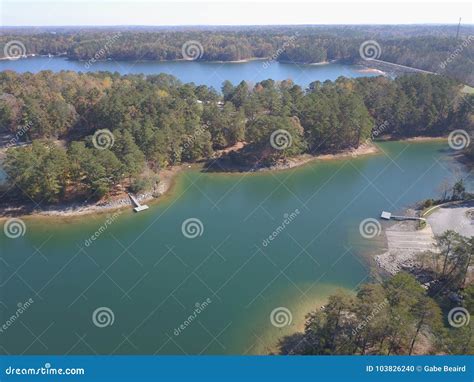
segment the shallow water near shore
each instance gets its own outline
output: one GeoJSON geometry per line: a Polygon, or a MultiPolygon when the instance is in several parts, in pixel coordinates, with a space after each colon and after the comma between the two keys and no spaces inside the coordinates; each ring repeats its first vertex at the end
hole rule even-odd
{"type": "MultiPolygon", "coordinates": [[[[400,212],[420,200],[438,196],[440,184],[466,174],[462,166],[454,160],[446,142],[383,142],[380,155],[314,162],[300,168],[275,172],[231,174],[209,174],[193,169],[180,173],[171,194],[162,202],[139,214],[126,210],[107,222],[107,215],[93,215],[73,219],[25,218],[25,235],[15,239],[0,235],[1,267],[0,323],[5,323],[18,310],[18,303],[34,300],[0,335],[0,352],[18,354],[258,354],[276,350],[277,339],[301,329],[305,313],[320,306],[338,288],[354,291],[360,283],[370,281],[371,262],[364,254],[375,251],[384,244],[382,238],[366,239],[360,235],[359,225],[365,218],[378,218],[382,210],[400,212]],[[198,219],[197,231],[182,231],[183,222],[191,218],[198,219]],[[97,325],[97,308],[108,313],[108,326],[97,325]],[[275,311],[285,312],[283,326],[271,319],[275,311]]],[[[466,183],[472,191],[472,178],[466,183]]]]}

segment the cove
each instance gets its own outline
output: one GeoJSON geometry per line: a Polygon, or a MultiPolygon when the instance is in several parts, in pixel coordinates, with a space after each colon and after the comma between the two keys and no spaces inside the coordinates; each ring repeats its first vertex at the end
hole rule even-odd
{"type": "MultiPolygon", "coordinates": [[[[25,235],[14,240],[0,234],[1,268],[0,324],[5,325],[0,334],[1,354],[264,354],[275,350],[279,338],[302,328],[305,313],[324,304],[326,297],[341,288],[353,291],[362,283],[372,280],[372,265],[369,254],[376,253],[383,245],[383,238],[363,239],[359,233],[359,224],[364,218],[378,218],[381,210],[399,212],[425,198],[437,196],[439,184],[468,174],[454,158],[446,142],[405,142],[380,142],[381,154],[363,157],[314,162],[300,168],[275,172],[228,174],[209,174],[193,169],[181,173],[168,197],[138,215],[126,209],[110,224],[105,224],[106,214],[63,220],[48,218],[25,218],[26,230],[25,235]],[[182,223],[189,218],[198,219],[203,224],[195,238],[183,236],[182,223]],[[94,311],[108,308],[114,316],[103,328],[96,325],[94,311]],[[290,312],[281,325],[271,320],[272,311],[283,308],[290,312]],[[12,323],[10,317],[30,298],[34,301],[12,323]],[[283,229],[277,229],[295,210],[299,211],[283,229]],[[98,231],[99,237],[86,247],[85,241],[98,231]],[[262,242],[277,230],[277,235],[266,246],[262,242]]],[[[472,188],[472,180],[467,180],[468,188],[472,188]]]]}
{"type": "Polygon", "coordinates": [[[91,72],[104,71],[117,72],[121,74],[153,74],[166,73],[175,76],[184,83],[193,82],[198,85],[212,86],[217,90],[221,89],[222,82],[229,80],[235,85],[243,80],[254,83],[270,78],[277,81],[291,79],[297,84],[303,87],[314,81],[336,80],[340,76],[353,78],[380,75],[365,71],[361,71],[362,67],[336,63],[320,65],[286,64],[273,61],[269,62],[259,60],[236,63],[208,62],[194,61],[169,61],[165,62],[157,61],[100,61],[88,66],[86,62],[69,60],[63,57],[33,57],[14,61],[4,60],[0,61],[0,71],[11,70],[21,73],[26,72],[36,73],[43,70],[50,70],[54,72],[65,70],[80,72],[91,72]]]}

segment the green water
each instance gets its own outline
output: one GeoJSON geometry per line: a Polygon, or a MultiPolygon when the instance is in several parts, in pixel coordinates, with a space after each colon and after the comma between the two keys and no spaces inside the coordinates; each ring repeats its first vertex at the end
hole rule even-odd
{"type": "Polygon", "coordinates": [[[0,352],[16,354],[185,354],[222,354],[265,353],[272,349],[279,337],[301,328],[304,313],[324,302],[324,298],[338,288],[354,289],[362,282],[370,280],[370,265],[364,253],[375,251],[382,241],[363,239],[359,233],[359,223],[366,218],[379,216],[381,210],[399,212],[419,200],[437,195],[437,189],[442,182],[464,172],[453,158],[445,142],[419,143],[392,142],[380,144],[385,154],[313,163],[302,168],[279,172],[254,174],[205,174],[193,169],[182,173],[168,198],[138,215],[126,210],[88,247],[84,241],[103,225],[106,215],[63,220],[47,218],[25,219],[26,234],[14,240],[0,234],[1,285],[0,322],[4,323],[15,312],[18,303],[32,299],[33,303],[0,334],[0,352]],[[270,314],[276,307],[286,307],[292,314],[291,325],[279,329],[270,323],[270,314]],[[202,235],[192,239],[182,236],[182,222],[189,218],[199,218],[204,228],[202,235]],[[94,325],[91,315],[99,307],[107,307],[114,312],[114,324],[101,328],[94,325]],[[208,300],[207,306],[177,336],[174,331],[194,312],[195,304],[208,300]],[[284,215],[296,212],[291,220],[266,247],[262,242],[284,221],[284,215]]]}

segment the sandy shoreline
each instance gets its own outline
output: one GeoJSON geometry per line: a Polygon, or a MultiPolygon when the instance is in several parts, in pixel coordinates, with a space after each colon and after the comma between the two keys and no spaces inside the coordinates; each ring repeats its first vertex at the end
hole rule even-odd
{"type": "Polygon", "coordinates": [[[397,139],[395,140],[400,141],[411,142],[409,141],[416,142],[420,142],[439,141],[447,141],[448,139],[448,137],[440,136],[442,137],[431,137],[421,136],[418,136],[414,137],[400,139],[397,139]]]}
{"type": "Polygon", "coordinates": [[[355,157],[370,155],[379,153],[381,151],[374,145],[370,143],[366,144],[361,144],[358,148],[354,149],[346,150],[342,152],[335,154],[324,154],[315,156],[308,154],[304,154],[293,158],[289,158],[285,163],[275,165],[270,167],[260,169],[257,171],[274,171],[290,169],[303,166],[312,162],[322,160],[322,161],[342,159],[349,157],[357,158],[355,157]]]}
{"type": "Polygon", "coordinates": [[[356,70],[357,72],[362,73],[370,73],[379,74],[385,76],[387,76],[387,73],[381,70],[373,68],[363,67],[365,68],[363,68],[356,70]]]}
{"type": "Polygon", "coordinates": [[[403,137],[394,137],[390,135],[387,135],[379,137],[374,141],[377,142],[415,142],[419,143],[426,142],[439,142],[448,141],[448,136],[438,136],[434,137],[430,136],[418,136],[402,138],[403,137]]]}
{"type": "Polygon", "coordinates": [[[327,65],[331,63],[330,61],[320,61],[322,62],[317,62],[308,64],[308,65],[317,66],[327,65]]]}
{"type": "Polygon", "coordinates": [[[219,60],[215,61],[205,61],[203,62],[214,63],[221,63],[219,64],[226,63],[246,63],[256,61],[263,61],[270,60],[270,58],[261,58],[256,57],[252,58],[238,60],[226,61],[219,60]]]}
{"type": "MultiPolygon", "coordinates": [[[[132,207],[128,196],[124,195],[123,197],[89,204],[78,203],[49,206],[44,209],[40,210],[33,208],[26,212],[24,206],[4,207],[0,207],[0,219],[3,219],[14,216],[45,217],[72,217],[112,212],[118,210],[132,207]]],[[[290,169],[303,166],[312,162],[319,160],[331,160],[362,156],[379,153],[378,148],[372,144],[362,144],[356,149],[347,150],[336,154],[327,154],[315,156],[308,154],[304,154],[297,157],[288,159],[285,163],[259,169],[258,172],[277,171],[290,169]]],[[[174,166],[160,171],[159,175],[160,181],[156,190],[152,193],[151,191],[136,195],[136,197],[141,203],[159,202],[165,194],[169,193],[175,181],[177,176],[182,170],[192,167],[197,167],[189,164],[183,164],[178,166],[174,166]]]]}

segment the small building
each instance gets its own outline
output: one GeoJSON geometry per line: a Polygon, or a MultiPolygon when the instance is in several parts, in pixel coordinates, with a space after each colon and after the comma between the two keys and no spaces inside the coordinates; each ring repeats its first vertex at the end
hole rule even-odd
{"type": "Polygon", "coordinates": [[[382,211],[381,216],[382,219],[389,220],[391,219],[391,214],[390,212],[382,211]]]}

